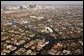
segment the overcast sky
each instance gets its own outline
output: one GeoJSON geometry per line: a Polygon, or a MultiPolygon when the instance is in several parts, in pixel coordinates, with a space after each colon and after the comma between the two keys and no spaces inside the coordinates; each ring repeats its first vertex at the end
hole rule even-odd
{"type": "Polygon", "coordinates": [[[17,5],[15,4],[19,5],[32,3],[33,4],[76,4],[74,5],[78,4],[76,5],[81,4],[83,4],[83,1],[1,1],[1,4],[10,4],[17,5]]]}

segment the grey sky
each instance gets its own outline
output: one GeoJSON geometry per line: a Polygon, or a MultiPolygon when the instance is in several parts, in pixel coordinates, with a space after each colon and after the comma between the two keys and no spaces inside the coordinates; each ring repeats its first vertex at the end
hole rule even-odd
{"type": "Polygon", "coordinates": [[[33,4],[77,4],[77,5],[79,4],[83,4],[83,1],[1,1],[1,4],[12,4],[17,5],[15,4],[19,5],[32,3],[33,4]]]}

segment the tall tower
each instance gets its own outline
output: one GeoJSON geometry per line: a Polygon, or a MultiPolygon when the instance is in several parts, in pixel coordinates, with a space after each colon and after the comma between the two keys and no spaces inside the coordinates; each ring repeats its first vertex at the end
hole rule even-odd
{"type": "Polygon", "coordinates": [[[33,4],[32,0],[30,3],[29,1],[29,7],[31,8],[35,8],[36,6],[36,4],[33,4]]]}

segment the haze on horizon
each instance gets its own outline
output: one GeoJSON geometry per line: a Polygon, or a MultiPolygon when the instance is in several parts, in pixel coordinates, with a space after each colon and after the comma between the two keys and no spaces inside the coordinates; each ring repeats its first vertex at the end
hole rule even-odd
{"type": "Polygon", "coordinates": [[[56,5],[67,4],[68,5],[69,4],[73,5],[71,4],[76,5],[83,5],[83,1],[1,1],[1,5],[21,5],[34,4],[51,4],[56,5]]]}

